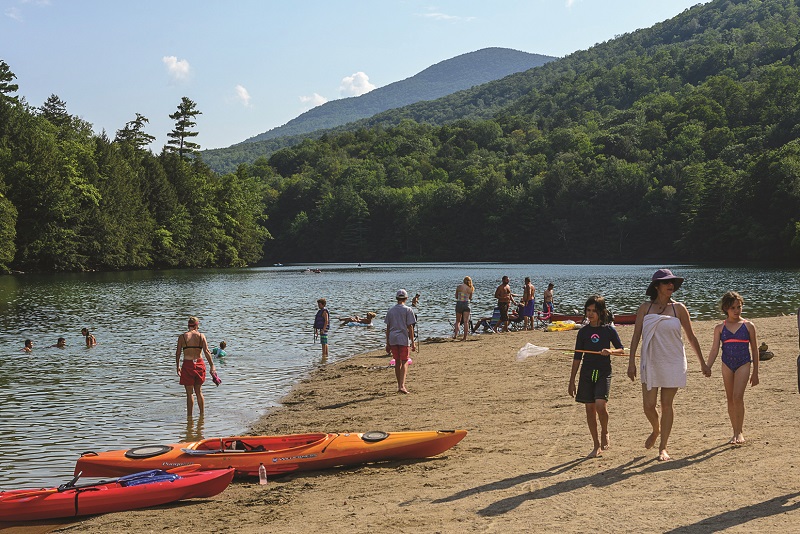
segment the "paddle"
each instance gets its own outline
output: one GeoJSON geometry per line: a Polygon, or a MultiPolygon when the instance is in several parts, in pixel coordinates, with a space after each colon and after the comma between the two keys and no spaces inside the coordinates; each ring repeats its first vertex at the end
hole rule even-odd
{"type": "MultiPolygon", "coordinates": [[[[572,348],[550,347],[541,347],[528,343],[517,352],[517,361],[523,361],[529,357],[539,355],[549,350],[557,350],[569,352],[580,352],[588,354],[603,354],[599,351],[581,350],[576,350],[572,348]]],[[[622,354],[618,356],[631,356],[628,354],[622,354]]]]}

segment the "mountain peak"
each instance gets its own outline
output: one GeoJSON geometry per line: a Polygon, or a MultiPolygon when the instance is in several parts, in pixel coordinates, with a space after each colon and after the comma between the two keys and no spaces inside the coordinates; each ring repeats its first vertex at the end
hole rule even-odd
{"type": "Polygon", "coordinates": [[[422,101],[432,100],[519,72],[540,66],[557,58],[505,48],[491,47],[467,53],[436,63],[413,76],[373,90],[361,96],[329,101],[302,114],[281,126],[247,139],[244,144],[287,136],[305,134],[319,130],[333,128],[389,110],[422,101]]]}

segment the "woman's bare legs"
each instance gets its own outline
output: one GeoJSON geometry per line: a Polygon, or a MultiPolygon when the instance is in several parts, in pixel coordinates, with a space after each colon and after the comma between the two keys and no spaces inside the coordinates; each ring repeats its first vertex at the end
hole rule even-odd
{"type": "Polygon", "coordinates": [[[671,459],[667,451],[667,444],[673,424],[674,418],[674,413],[673,402],[679,388],[661,388],[661,410],[662,408],[660,430],[659,461],[665,461],[671,459]]]}
{"type": "MultiPolygon", "coordinates": [[[[456,312],[455,324],[452,338],[455,339],[458,337],[459,329],[461,324],[463,313],[461,312],[456,312]]],[[[465,333],[467,328],[465,324],[465,333]]]]}
{"type": "Polygon", "coordinates": [[[186,397],[187,416],[190,417],[192,416],[193,408],[193,396],[194,386],[189,385],[185,385],[186,397]]]}
{"type": "Polygon", "coordinates": [[[645,448],[649,449],[653,447],[660,433],[660,425],[659,418],[656,406],[658,397],[658,388],[647,389],[646,385],[643,382],[642,387],[643,408],[646,416],[652,427],[652,431],[645,442],[645,448]]]}
{"type": "Polygon", "coordinates": [[[199,410],[199,414],[202,416],[204,413],[204,397],[202,393],[202,386],[203,385],[199,384],[194,386],[194,392],[196,397],[199,410]]]}

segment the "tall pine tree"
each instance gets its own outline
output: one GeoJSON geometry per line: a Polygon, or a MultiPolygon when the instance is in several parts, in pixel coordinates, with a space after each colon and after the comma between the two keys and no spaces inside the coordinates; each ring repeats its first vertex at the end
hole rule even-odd
{"type": "Polygon", "coordinates": [[[169,139],[165,148],[169,151],[176,152],[181,157],[187,154],[192,154],[196,152],[200,149],[200,145],[188,139],[198,136],[199,132],[190,130],[196,126],[195,117],[202,113],[196,109],[196,103],[187,97],[182,97],[181,103],[178,106],[178,110],[168,117],[176,121],[175,129],[167,134],[169,139]]]}

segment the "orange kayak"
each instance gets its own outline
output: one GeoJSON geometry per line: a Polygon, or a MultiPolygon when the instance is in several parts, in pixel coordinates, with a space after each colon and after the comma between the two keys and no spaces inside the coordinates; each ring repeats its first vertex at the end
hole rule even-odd
{"type": "Polygon", "coordinates": [[[273,475],[295,471],[306,471],[348,465],[390,460],[416,459],[434,456],[451,448],[465,437],[466,430],[443,430],[439,431],[342,433],[317,433],[271,436],[241,436],[205,439],[200,441],[146,447],[97,453],[93,452],[83,453],[76,463],[75,473],[82,472],[86,476],[116,476],[148,469],[169,469],[198,463],[200,469],[216,469],[233,467],[239,475],[257,475],[260,463],[264,465],[268,473],[273,475]]]}
{"type": "Polygon", "coordinates": [[[0,521],[22,521],[70,517],[123,511],[155,506],[191,498],[207,498],[221,493],[230,483],[234,475],[234,469],[215,470],[173,473],[158,470],[132,474],[115,480],[76,485],[72,483],[49,489],[17,490],[0,492],[0,521]]]}

